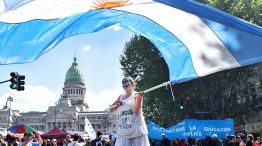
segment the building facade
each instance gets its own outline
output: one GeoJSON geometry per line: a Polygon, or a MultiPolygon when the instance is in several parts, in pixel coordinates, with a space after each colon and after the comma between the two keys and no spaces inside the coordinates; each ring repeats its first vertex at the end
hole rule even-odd
{"type": "Polygon", "coordinates": [[[55,106],[49,106],[47,112],[31,112],[21,113],[17,110],[12,110],[11,108],[11,101],[6,100],[10,102],[10,106],[9,107],[7,103],[1,111],[0,109],[0,128],[6,128],[12,125],[17,124],[27,124],[34,128],[35,130],[39,131],[46,132],[56,127],[69,131],[73,131],[84,132],[87,123],[86,120],[88,119],[95,131],[99,130],[103,132],[116,132],[117,115],[106,111],[88,111],[88,103],[86,95],[86,88],[83,77],[78,67],[77,58],[74,56],[72,66],[68,70],[66,74],[64,83],[63,92],[59,100],[55,104],[55,106]]]}

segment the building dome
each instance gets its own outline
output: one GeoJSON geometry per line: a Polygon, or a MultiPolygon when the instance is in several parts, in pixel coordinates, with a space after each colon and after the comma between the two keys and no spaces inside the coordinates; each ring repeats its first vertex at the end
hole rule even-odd
{"type": "Polygon", "coordinates": [[[77,59],[75,56],[73,60],[75,61],[72,63],[72,65],[68,70],[66,74],[65,81],[65,83],[72,82],[79,82],[84,83],[84,81],[83,76],[82,76],[80,71],[78,67],[78,63],[76,63],[76,59],[77,59]]]}

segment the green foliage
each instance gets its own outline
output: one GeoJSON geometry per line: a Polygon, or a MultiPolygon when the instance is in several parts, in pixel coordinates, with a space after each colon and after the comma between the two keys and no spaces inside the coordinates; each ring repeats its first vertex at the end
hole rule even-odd
{"type": "Polygon", "coordinates": [[[235,16],[250,22],[260,26],[262,26],[262,0],[211,0],[207,2],[202,0],[203,1],[200,1],[223,11],[231,14],[235,16]]]}

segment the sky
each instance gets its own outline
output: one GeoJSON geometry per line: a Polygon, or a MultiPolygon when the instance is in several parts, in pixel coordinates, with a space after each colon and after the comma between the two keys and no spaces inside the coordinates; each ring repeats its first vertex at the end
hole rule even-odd
{"type": "Polygon", "coordinates": [[[9,80],[11,77],[9,72],[17,72],[22,75],[25,75],[25,91],[18,91],[10,89],[10,82],[0,84],[0,109],[2,109],[6,103],[7,96],[13,97],[13,101],[11,104],[11,109],[18,110],[21,112],[38,111],[46,112],[49,106],[54,106],[61,96],[67,70],[69,69],[72,64],[74,55],[76,54],[78,66],[84,78],[86,89],[86,96],[89,107],[89,111],[102,111],[109,107],[112,102],[117,99],[119,94],[123,93],[123,90],[121,86],[122,74],[120,63],[119,60],[126,42],[132,37],[133,33],[116,26],[98,32],[77,36],[66,39],[53,49],[33,62],[24,64],[0,65],[0,81],[9,80]]]}

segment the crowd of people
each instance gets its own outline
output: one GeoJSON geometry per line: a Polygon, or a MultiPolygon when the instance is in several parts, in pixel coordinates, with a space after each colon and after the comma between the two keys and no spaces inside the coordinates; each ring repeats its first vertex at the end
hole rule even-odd
{"type": "Polygon", "coordinates": [[[244,135],[238,136],[240,135],[235,136],[235,135],[228,136],[227,139],[223,140],[220,139],[217,134],[213,134],[212,136],[206,136],[206,138],[204,139],[192,139],[190,138],[185,140],[185,139],[176,138],[173,140],[169,140],[164,133],[163,135],[162,133],[162,140],[155,140],[151,139],[150,141],[150,145],[153,146],[262,146],[262,142],[260,137],[256,137],[254,138],[252,134],[244,135]]]}
{"type": "MultiPolygon", "coordinates": [[[[72,135],[68,135],[62,139],[42,139],[40,135],[38,134],[24,133],[21,138],[16,136],[12,134],[8,134],[5,136],[0,135],[0,146],[115,146],[116,139],[113,139],[110,135],[108,138],[101,134],[103,133],[99,131],[96,134],[96,138],[92,140],[88,139],[83,139],[80,135],[76,134],[72,135]]],[[[262,146],[262,142],[260,137],[255,137],[251,134],[238,136],[232,135],[227,137],[227,139],[223,140],[220,139],[217,134],[213,134],[212,136],[208,136],[204,139],[190,139],[192,138],[186,139],[175,138],[173,141],[168,139],[165,134],[162,134],[162,140],[156,140],[150,139],[150,146],[262,146]]]]}
{"type": "Polygon", "coordinates": [[[110,135],[108,138],[103,135],[102,136],[102,132],[98,131],[96,135],[96,139],[91,140],[90,138],[83,139],[80,135],[77,134],[71,135],[68,134],[65,138],[61,139],[54,139],[56,138],[48,139],[42,139],[40,135],[36,133],[37,134],[28,133],[24,133],[22,137],[20,137],[14,134],[8,134],[5,136],[0,135],[0,146],[114,146],[115,140],[110,135]]]}

